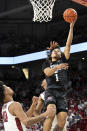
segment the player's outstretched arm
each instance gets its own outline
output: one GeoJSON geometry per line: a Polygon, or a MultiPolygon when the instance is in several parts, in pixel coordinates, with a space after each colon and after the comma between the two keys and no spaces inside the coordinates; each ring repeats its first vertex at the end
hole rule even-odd
{"type": "Polygon", "coordinates": [[[42,109],[44,104],[44,102],[41,97],[40,95],[38,101],[36,108],[34,112],[34,116],[36,116],[40,115],[42,109]]]}
{"type": "Polygon", "coordinates": [[[42,114],[36,117],[28,118],[26,114],[23,110],[21,104],[17,102],[15,102],[10,105],[10,109],[9,109],[11,114],[15,116],[27,127],[42,120],[47,117],[51,117],[52,111],[55,115],[55,111],[56,112],[54,108],[52,108],[48,110],[42,114]]]}
{"type": "Polygon", "coordinates": [[[73,38],[73,29],[75,22],[75,21],[71,23],[70,24],[70,28],[67,40],[66,45],[64,51],[65,56],[67,60],[69,59],[70,55],[70,49],[73,38]]]}
{"type": "Polygon", "coordinates": [[[32,104],[26,113],[28,117],[31,117],[33,114],[36,108],[36,106],[38,102],[38,100],[39,98],[35,96],[33,96],[32,100],[32,104]]]}

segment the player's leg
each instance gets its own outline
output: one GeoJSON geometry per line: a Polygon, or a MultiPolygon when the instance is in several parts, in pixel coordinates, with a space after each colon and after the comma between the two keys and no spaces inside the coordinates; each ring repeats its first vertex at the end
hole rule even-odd
{"type": "Polygon", "coordinates": [[[67,112],[61,112],[57,114],[58,124],[57,123],[58,127],[58,129],[57,127],[58,131],[63,131],[66,121],[67,116],[67,112]]]}
{"type": "MultiPolygon", "coordinates": [[[[44,121],[43,130],[44,131],[50,131],[54,117],[56,116],[52,114],[52,117],[48,118],[44,121]]],[[[54,107],[56,110],[56,106],[54,104],[50,104],[47,106],[47,110],[48,109],[52,107],[54,107]]],[[[55,111],[55,113],[56,113],[56,112],[55,111]]]]}
{"type": "Polygon", "coordinates": [[[64,93],[63,91],[58,94],[59,93],[57,93],[56,97],[57,95],[56,99],[57,99],[56,103],[57,107],[56,106],[57,110],[57,118],[58,122],[53,131],[63,131],[66,121],[67,117],[67,110],[68,112],[67,108],[67,104],[65,91],[64,93]]]}
{"type": "MultiPolygon", "coordinates": [[[[58,121],[56,119],[56,123],[55,121],[53,128],[52,127],[51,131],[57,131],[58,127],[58,123],[57,125],[58,121]]],[[[63,131],[67,131],[67,124],[65,122],[65,125],[63,129],[63,131]]]]}
{"type": "Polygon", "coordinates": [[[52,114],[52,117],[46,119],[43,126],[43,131],[50,131],[52,124],[52,122],[55,116],[56,112],[56,101],[55,97],[53,93],[53,89],[47,89],[45,92],[45,107],[46,105],[47,109],[53,107],[55,108],[55,114],[52,114]]]}

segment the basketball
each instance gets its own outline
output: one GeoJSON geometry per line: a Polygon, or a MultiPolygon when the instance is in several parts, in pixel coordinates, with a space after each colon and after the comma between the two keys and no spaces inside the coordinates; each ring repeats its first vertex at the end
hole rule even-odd
{"type": "Polygon", "coordinates": [[[63,17],[66,22],[71,23],[77,19],[77,13],[73,8],[69,8],[65,10],[63,14],[63,17]]]}

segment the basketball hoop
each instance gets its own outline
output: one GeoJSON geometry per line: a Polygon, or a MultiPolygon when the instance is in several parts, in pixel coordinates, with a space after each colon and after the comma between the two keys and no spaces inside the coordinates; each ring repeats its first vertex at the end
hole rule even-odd
{"type": "Polygon", "coordinates": [[[30,0],[31,3],[33,7],[34,13],[33,21],[36,22],[34,21],[40,22],[44,22],[42,21],[46,22],[51,21],[52,17],[53,5],[54,7],[55,0],[30,0]]]}

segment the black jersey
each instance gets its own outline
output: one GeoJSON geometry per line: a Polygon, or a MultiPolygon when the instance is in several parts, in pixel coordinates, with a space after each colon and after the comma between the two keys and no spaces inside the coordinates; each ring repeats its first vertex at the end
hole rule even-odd
{"type": "MultiPolygon", "coordinates": [[[[54,74],[51,76],[50,77],[46,76],[47,86],[47,88],[61,88],[62,85],[64,87],[67,83],[68,82],[67,75],[67,70],[61,69],[58,70],[56,70],[54,74]]],[[[42,68],[43,70],[48,67],[52,68],[56,66],[57,65],[64,63],[68,62],[67,61],[64,54],[62,54],[62,56],[60,60],[54,62],[50,62],[48,61],[44,62],[42,68]]]]}

